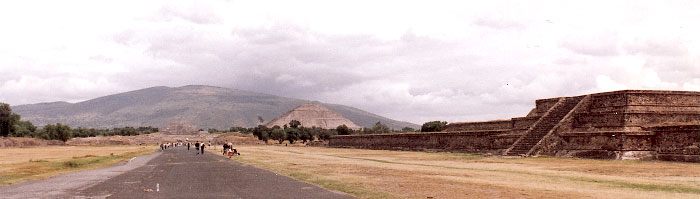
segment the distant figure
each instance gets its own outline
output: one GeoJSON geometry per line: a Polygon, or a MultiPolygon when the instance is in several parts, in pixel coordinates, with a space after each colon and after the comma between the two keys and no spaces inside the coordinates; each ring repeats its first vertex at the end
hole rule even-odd
{"type": "Polygon", "coordinates": [[[164,144],[161,143],[160,146],[161,151],[165,150],[164,149],[164,144]]]}
{"type": "Polygon", "coordinates": [[[199,148],[200,144],[198,140],[195,144],[196,154],[199,154],[199,148]]]}
{"type": "Polygon", "coordinates": [[[205,145],[203,142],[200,147],[201,147],[201,154],[204,154],[205,149],[205,145]]]}
{"type": "Polygon", "coordinates": [[[222,149],[223,155],[226,155],[227,154],[229,150],[227,149],[229,149],[229,145],[226,143],[224,143],[223,146],[223,151],[222,149]]]}
{"type": "Polygon", "coordinates": [[[187,150],[190,150],[190,143],[188,141],[187,146],[187,150]]]}
{"type": "Polygon", "coordinates": [[[228,145],[229,158],[230,158],[234,155],[239,155],[241,154],[237,152],[237,149],[233,148],[233,146],[231,142],[230,142],[226,145],[228,145]]]}

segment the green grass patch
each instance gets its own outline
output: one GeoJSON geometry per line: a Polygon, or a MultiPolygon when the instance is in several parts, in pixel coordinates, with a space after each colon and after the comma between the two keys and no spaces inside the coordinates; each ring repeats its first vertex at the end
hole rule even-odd
{"type": "Polygon", "coordinates": [[[609,180],[603,180],[588,178],[572,178],[564,177],[571,180],[587,182],[594,183],[599,183],[608,185],[612,187],[626,188],[647,191],[656,191],[677,193],[681,193],[700,194],[700,188],[696,187],[692,187],[680,185],[651,184],[635,183],[619,181],[609,180]]]}

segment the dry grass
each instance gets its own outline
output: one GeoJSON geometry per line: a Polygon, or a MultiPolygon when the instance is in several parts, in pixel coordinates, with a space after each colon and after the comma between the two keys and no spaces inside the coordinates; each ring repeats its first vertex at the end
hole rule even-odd
{"type": "Polygon", "coordinates": [[[0,148],[0,185],[12,184],[28,180],[40,179],[71,172],[104,167],[130,159],[130,158],[155,152],[157,147],[155,146],[50,146],[46,147],[18,148],[0,148]]]}
{"type": "Polygon", "coordinates": [[[700,164],[694,164],[667,162],[611,161],[579,159],[539,158],[509,159],[466,154],[413,152],[305,147],[295,147],[251,145],[249,146],[236,146],[243,155],[233,157],[238,161],[264,168],[305,181],[317,184],[327,188],[346,192],[361,198],[553,198],[700,198],[700,164]]]}

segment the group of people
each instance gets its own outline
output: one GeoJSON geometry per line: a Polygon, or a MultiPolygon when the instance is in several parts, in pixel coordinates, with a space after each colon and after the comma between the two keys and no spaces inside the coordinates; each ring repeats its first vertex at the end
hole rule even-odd
{"type": "Polygon", "coordinates": [[[238,153],[237,149],[233,148],[233,144],[230,142],[223,144],[223,154],[224,156],[228,154],[229,158],[230,159],[234,154],[236,155],[240,155],[240,153],[238,153]]]}
{"type": "MultiPolygon", "coordinates": [[[[164,150],[170,147],[177,146],[187,146],[187,150],[190,150],[191,147],[194,147],[196,151],[196,155],[203,154],[204,154],[206,146],[207,147],[211,147],[211,140],[207,143],[206,143],[198,141],[194,143],[189,142],[185,143],[180,142],[178,143],[164,143],[160,144],[161,151],[162,150],[164,150]]],[[[240,155],[240,153],[236,150],[238,149],[233,148],[233,144],[230,142],[223,144],[223,148],[222,152],[224,156],[228,155],[230,159],[233,155],[240,155]]]]}
{"type": "Polygon", "coordinates": [[[171,143],[161,143],[160,145],[160,149],[163,150],[164,150],[170,147],[175,146],[176,146],[175,144],[171,143]]]}
{"type": "MultiPolygon", "coordinates": [[[[186,144],[187,148],[187,150],[190,150],[191,146],[194,146],[197,155],[200,154],[204,154],[205,148],[207,145],[206,143],[197,141],[197,142],[193,144],[189,142],[186,144]]],[[[211,146],[211,142],[210,143],[209,141],[208,146],[211,146]]]]}

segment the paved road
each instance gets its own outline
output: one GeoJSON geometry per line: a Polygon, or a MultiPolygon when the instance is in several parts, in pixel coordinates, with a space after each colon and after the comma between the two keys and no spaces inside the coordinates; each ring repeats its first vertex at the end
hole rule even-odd
{"type": "Polygon", "coordinates": [[[12,185],[0,187],[0,198],[4,199],[8,198],[12,199],[19,198],[71,198],[75,192],[101,182],[129,171],[145,165],[151,160],[160,155],[161,153],[137,157],[132,159],[126,163],[122,163],[114,166],[105,168],[85,171],[55,176],[44,180],[37,180],[27,181],[12,185]]]}
{"type": "Polygon", "coordinates": [[[179,147],[166,150],[142,166],[100,182],[93,186],[69,190],[58,198],[267,198],[353,198],[346,194],[327,190],[314,185],[298,181],[266,170],[244,165],[238,162],[230,160],[220,155],[209,153],[202,155],[196,155],[194,150],[189,151],[184,147],[179,147]]]}

